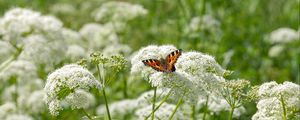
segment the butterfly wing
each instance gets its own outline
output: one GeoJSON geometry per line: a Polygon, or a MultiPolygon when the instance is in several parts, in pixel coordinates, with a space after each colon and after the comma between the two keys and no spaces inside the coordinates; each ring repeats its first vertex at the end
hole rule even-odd
{"type": "Polygon", "coordinates": [[[165,70],[162,64],[159,60],[153,59],[149,59],[141,61],[147,66],[149,66],[156,70],[161,72],[165,72],[165,70]]]}
{"type": "Polygon", "coordinates": [[[167,69],[166,67],[167,71],[174,72],[175,70],[175,66],[174,65],[176,62],[179,56],[182,54],[182,50],[180,49],[177,50],[172,52],[166,57],[167,67],[167,69]]]}

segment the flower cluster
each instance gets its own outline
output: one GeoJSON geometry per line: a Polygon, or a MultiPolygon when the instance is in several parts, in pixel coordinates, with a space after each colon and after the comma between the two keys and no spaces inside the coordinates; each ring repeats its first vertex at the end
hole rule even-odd
{"type": "Polygon", "coordinates": [[[175,86],[174,93],[177,96],[187,96],[183,98],[187,101],[185,102],[196,103],[198,96],[201,95],[210,93],[215,92],[219,89],[221,85],[221,81],[224,81],[223,75],[225,71],[214,59],[214,58],[208,55],[197,52],[185,52],[180,56],[175,64],[176,71],[170,74],[162,72],[158,72],[150,67],[146,66],[142,63],[142,60],[153,59],[165,59],[167,55],[178,49],[171,45],[167,45],[159,46],[151,45],[141,49],[131,60],[132,65],[131,70],[132,74],[136,74],[141,73],[144,77],[148,78],[152,85],[155,86],[165,88],[174,88],[175,86]]]}
{"type": "Polygon", "coordinates": [[[295,119],[299,118],[300,104],[300,96],[299,98],[300,92],[300,86],[294,83],[290,82],[285,82],[282,84],[277,84],[277,83],[273,81],[271,82],[265,83],[260,86],[257,95],[258,93],[259,100],[257,104],[257,107],[258,111],[253,115],[252,119],[255,120],[259,120],[272,119],[276,120],[283,119],[291,119],[295,118],[295,119]]]}
{"type": "Polygon", "coordinates": [[[51,114],[55,115],[59,115],[59,110],[62,110],[64,106],[69,106],[74,109],[86,108],[91,105],[94,104],[94,100],[93,95],[92,95],[87,91],[91,88],[101,89],[101,85],[89,71],[79,65],[71,64],[72,65],[67,65],[59,69],[58,69],[49,75],[47,79],[47,82],[44,89],[46,93],[46,95],[45,100],[49,108],[51,114]],[[62,104],[65,103],[65,105],[62,104]]]}
{"type": "Polygon", "coordinates": [[[105,3],[100,7],[93,12],[93,15],[96,21],[104,21],[123,22],[127,22],[125,21],[131,20],[139,16],[141,16],[147,14],[147,10],[142,6],[137,4],[132,4],[124,2],[120,2],[112,1],[114,2],[109,2],[105,3]]]}
{"type": "Polygon", "coordinates": [[[270,43],[274,45],[269,49],[269,56],[272,57],[276,57],[278,56],[284,51],[290,47],[289,43],[292,43],[300,40],[299,33],[297,31],[290,28],[280,28],[271,32],[267,40],[270,43]]]}

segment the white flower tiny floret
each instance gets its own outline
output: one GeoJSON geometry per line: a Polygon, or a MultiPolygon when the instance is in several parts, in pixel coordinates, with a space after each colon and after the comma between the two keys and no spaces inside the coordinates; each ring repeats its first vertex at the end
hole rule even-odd
{"type": "Polygon", "coordinates": [[[92,99],[93,99],[92,95],[87,94],[84,92],[87,92],[91,88],[101,89],[101,83],[97,81],[93,75],[86,69],[78,65],[72,64],[68,65],[66,65],[63,67],[55,71],[48,76],[46,84],[44,88],[46,95],[45,100],[49,108],[52,115],[58,115],[59,111],[63,109],[63,107],[62,103],[64,103],[74,109],[85,108],[94,103],[92,99]],[[88,101],[83,101],[83,100],[87,100],[88,101]]]}
{"type": "Polygon", "coordinates": [[[274,81],[262,84],[259,88],[258,93],[259,100],[257,104],[257,112],[252,116],[252,120],[263,120],[270,119],[279,120],[284,119],[284,114],[286,114],[285,118],[289,119],[290,117],[293,118],[298,118],[300,115],[299,113],[300,109],[300,86],[294,83],[290,82],[287,81],[282,84],[279,84],[274,81]]]}

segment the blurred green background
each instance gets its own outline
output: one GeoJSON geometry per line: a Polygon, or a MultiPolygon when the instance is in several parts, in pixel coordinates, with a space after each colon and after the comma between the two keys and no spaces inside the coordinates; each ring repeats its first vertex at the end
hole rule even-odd
{"type": "MultiPolygon", "coordinates": [[[[161,45],[166,44],[171,44],[186,51],[194,50],[209,54],[215,57],[218,62],[225,68],[235,72],[230,76],[232,79],[241,78],[251,81],[251,85],[258,85],[265,82],[274,80],[280,83],[284,81],[291,81],[300,85],[300,45],[299,40],[293,43],[287,44],[288,49],[276,57],[269,57],[268,53],[273,44],[267,42],[268,36],[272,31],[282,27],[287,27],[295,30],[299,30],[300,24],[300,20],[299,13],[300,9],[299,0],[229,0],[225,2],[222,0],[122,0],[131,3],[143,5],[148,11],[148,15],[129,21],[128,26],[124,32],[120,33],[121,42],[128,45],[135,51],[144,46],[155,44],[161,45]],[[217,31],[203,30],[198,31],[195,35],[190,35],[185,29],[190,23],[193,17],[209,15],[214,17],[220,24],[217,31]]],[[[33,10],[38,11],[45,15],[54,15],[64,22],[64,26],[77,31],[86,23],[95,22],[91,15],[93,11],[107,1],[103,0],[0,0],[0,16],[3,16],[5,12],[14,7],[20,7],[29,8],[33,10]],[[64,13],[54,12],[53,7],[59,4],[68,4],[76,11],[64,13]]],[[[252,113],[248,113],[250,118],[252,113]]]]}
{"type": "MultiPolygon", "coordinates": [[[[230,0],[225,2],[221,0],[129,0],[124,1],[143,5],[148,11],[147,16],[130,21],[126,33],[122,33],[121,41],[135,50],[150,44],[172,44],[186,51],[195,50],[215,56],[220,65],[224,60],[224,53],[231,51],[234,53],[230,59],[229,63],[225,66],[223,65],[226,69],[234,71],[233,78],[244,78],[249,80],[254,84],[259,84],[267,81],[274,80],[278,82],[282,82],[286,80],[293,81],[299,84],[299,42],[289,45],[295,53],[285,52],[277,58],[268,58],[268,51],[271,45],[265,41],[265,37],[274,30],[281,27],[288,27],[297,30],[299,26],[299,0],[242,0],[230,0]],[[184,33],[185,26],[190,22],[193,17],[206,15],[204,14],[208,14],[216,18],[220,23],[221,34],[216,37],[211,33],[199,32],[199,37],[190,37],[184,33]]],[[[44,14],[53,14],[63,21],[65,26],[77,30],[84,24],[90,22],[95,22],[91,16],[91,12],[101,5],[105,1],[97,0],[6,0],[0,0],[0,15],[2,16],[9,9],[15,7],[23,7],[42,12],[44,14]],[[57,4],[69,4],[74,7],[76,11],[69,14],[52,13],[51,8],[57,4]]]]}

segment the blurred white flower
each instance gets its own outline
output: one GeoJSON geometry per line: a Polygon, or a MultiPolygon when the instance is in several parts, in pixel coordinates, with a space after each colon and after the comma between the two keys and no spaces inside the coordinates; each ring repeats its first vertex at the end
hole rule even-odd
{"type": "MultiPolygon", "coordinates": [[[[208,110],[217,114],[218,114],[222,111],[230,111],[230,106],[227,101],[223,98],[219,96],[214,95],[210,95],[208,101],[208,110]]],[[[242,114],[246,112],[246,110],[243,106],[239,106],[241,107],[235,108],[233,115],[233,117],[237,118],[242,115],[242,114]]],[[[205,96],[201,96],[200,98],[199,96],[199,101],[198,101],[197,105],[199,108],[197,109],[199,109],[205,106],[206,101],[206,97],[205,96]]]]}
{"type": "MultiPolygon", "coordinates": [[[[114,102],[110,104],[109,103],[109,107],[111,115],[111,116],[115,117],[119,116],[123,116],[127,114],[133,113],[134,111],[138,106],[137,102],[138,101],[129,99],[125,99],[123,100],[114,102]]],[[[106,110],[105,105],[100,105],[97,109],[97,115],[104,115],[106,114],[106,110]]]]}
{"type": "Polygon", "coordinates": [[[22,81],[10,86],[6,87],[2,93],[1,99],[3,100],[1,101],[7,101],[7,102],[16,100],[15,99],[15,96],[17,93],[18,97],[17,99],[19,106],[25,107],[26,103],[26,101],[23,101],[28,99],[28,96],[32,94],[32,92],[42,89],[44,85],[43,81],[39,79],[32,79],[25,82],[22,82],[22,81]],[[17,88],[15,87],[18,86],[17,88]]]}
{"type": "Polygon", "coordinates": [[[43,99],[45,96],[45,92],[42,90],[38,90],[33,92],[28,96],[26,96],[26,108],[29,110],[27,111],[34,114],[43,113],[46,109],[46,104],[44,100],[43,99]]]}
{"type": "MultiPolygon", "coordinates": [[[[176,106],[172,104],[165,103],[155,112],[154,117],[155,120],[165,120],[169,119],[176,106]]],[[[151,114],[152,110],[152,105],[148,105],[148,106],[141,108],[138,109],[135,113],[136,116],[138,116],[138,119],[143,119],[147,116],[151,114]]],[[[183,113],[179,110],[177,110],[173,118],[175,120],[180,120],[184,119],[183,113]]],[[[157,104],[159,104],[158,102],[157,104]]]]}
{"type": "Polygon", "coordinates": [[[5,103],[0,106],[0,119],[4,120],[2,119],[4,119],[9,115],[16,113],[17,109],[15,104],[11,102],[6,102],[8,103],[5,103]]]}
{"type": "Polygon", "coordinates": [[[79,32],[84,39],[89,42],[89,48],[96,49],[102,48],[106,46],[106,45],[110,45],[116,43],[118,43],[119,39],[114,30],[115,29],[111,27],[106,25],[103,25],[95,23],[89,23],[87,24],[86,24],[81,28],[79,32]]]}
{"type": "Polygon", "coordinates": [[[269,40],[270,43],[289,43],[296,40],[299,40],[299,35],[296,30],[294,30],[290,28],[280,28],[276,30],[275,30],[272,32],[271,32],[269,40]]]}
{"type": "MultiPolygon", "coordinates": [[[[154,90],[149,90],[151,91],[147,91],[141,94],[136,100],[136,101],[139,107],[140,106],[146,106],[152,104],[153,99],[154,95],[154,90]]],[[[156,101],[160,101],[166,96],[169,91],[169,89],[157,89],[156,92],[156,101]]]]}
{"type": "Polygon", "coordinates": [[[212,34],[221,34],[221,25],[220,21],[216,20],[213,16],[209,15],[202,15],[204,16],[200,16],[194,17],[192,18],[190,23],[189,23],[185,29],[185,34],[187,34],[192,37],[199,37],[201,31],[202,33],[203,31],[204,30],[210,32],[212,34]]]}
{"type": "Polygon", "coordinates": [[[82,90],[88,91],[91,88],[101,89],[101,83],[96,80],[92,73],[91,73],[86,69],[78,65],[72,64],[69,65],[66,65],[63,67],[55,71],[48,76],[46,84],[44,88],[46,95],[45,100],[49,108],[52,115],[58,115],[60,110],[63,108],[62,105],[62,101],[65,100],[67,104],[71,105],[72,108],[76,108],[78,109],[84,107],[86,107],[86,103],[82,103],[78,106],[74,105],[74,103],[83,102],[91,103],[91,102],[79,100],[80,99],[86,100],[90,100],[88,97],[90,95],[83,94],[82,90]],[[82,97],[87,97],[87,98],[82,99],[84,98],[82,97]]]}
{"type": "Polygon", "coordinates": [[[7,116],[8,117],[4,120],[34,120],[31,116],[23,114],[15,114],[7,116]]]}
{"type": "Polygon", "coordinates": [[[12,78],[12,77],[16,77],[18,80],[18,84],[22,84],[31,81],[33,79],[37,78],[37,70],[36,66],[32,63],[28,61],[24,60],[17,60],[12,62],[1,72],[0,73],[0,78],[2,81],[6,81],[12,78]]]}
{"type": "Polygon", "coordinates": [[[24,41],[25,42],[24,45],[23,51],[20,55],[20,59],[24,59],[30,61],[31,61],[39,65],[46,65],[46,69],[50,69],[55,65],[62,61],[64,58],[64,52],[61,52],[66,50],[66,46],[64,45],[62,41],[58,40],[52,41],[50,41],[42,35],[38,34],[40,35],[31,35],[25,38],[24,41]]]}
{"type": "Polygon", "coordinates": [[[186,97],[184,97],[185,101],[188,102],[195,103],[199,95],[209,94],[207,92],[219,92],[216,90],[219,90],[221,85],[220,81],[224,81],[223,74],[225,71],[214,59],[213,57],[197,52],[188,52],[184,53],[180,56],[175,64],[176,71],[170,74],[156,71],[150,67],[146,66],[142,63],[142,60],[151,59],[165,59],[167,55],[176,50],[177,50],[175,46],[169,45],[159,46],[151,45],[141,49],[131,60],[132,67],[131,68],[131,73],[134,74],[141,73],[145,78],[149,78],[149,82],[154,86],[162,87],[167,88],[177,87],[174,90],[175,98],[179,98],[175,96],[181,96],[187,92],[186,97]]]}
{"type": "Polygon", "coordinates": [[[50,10],[52,13],[59,14],[67,15],[72,14],[75,12],[76,12],[76,8],[71,4],[62,3],[58,3],[53,5],[50,7],[50,10]]]}
{"type": "Polygon", "coordinates": [[[78,45],[72,45],[68,46],[68,48],[66,54],[67,58],[68,58],[73,61],[77,61],[82,58],[85,58],[86,57],[86,53],[85,49],[78,45]]]}
{"type": "Polygon", "coordinates": [[[254,120],[276,119],[283,119],[283,113],[284,115],[283,109],[287,110],[286,111],[286,117],[292,117],[299,116],[299,113],[296,112],[300,110],[300,86],[291,82],[286,81],[282,84],[277,84],[277,83],[273,81],[271,82],[265,83],[260,86],[258,92],[259,99],[260,99],[257,105],[258,110],[252,118],[254,120]],[[285,107],[286,108],[283,108],[283,103],[285,107]]]}
{"type": "Polygon", "coordinates": [[[136,4],[132,4],[124,2],[116,1],[110,1],[112,2],[107,2],[101,5],[101,7],[100,7],[93,12],[92,15],[96,21],[108,21],[121,22],[125,22],[129,20],[131,20],[139,16],[142,16],[147,14],[148,12],[143,6],[136,4]]]}
{"type": "Polygon", "coordinates": [[[107,46],[103,49],[103,54],[107,56],[110,56],[120,54],[127,56],[131,53],[131,48],[129,46],[125,44],[121,44],[115,43],[116,44],[112,44],[107,46]]]}
{"type": "Polygon", "coordinates": [[[10,41],[15,44],[16,43],[23,43],[22,38],[25,37],[30,34],[35,33],[44,33],[51,34],[51,32],[56,32],[60,29],[62,28],[62,22],[52,16],[43,16],[38,12],[33,11],[28,9],[20,8],[14,8],[8,11],[7,11],[3,17],[0,21],[0,35],[2,35],[4,40],[10,41]]]}
{"type": "Polygon", "coordinates": [[[282,45],[278,44],[280,45],[275,45],[270,48],[268,53],[269,57],[277,57],[278,56],[284,51],[285,47],[286,46],[282,45]]]}
{"type": "Polygon", "coordinates": [[[1,63],[7,59],[14,54],[15,50],[16,51],[14,47],[6,41],[2,41],[0,38],[0,57],[1,55],[0,59],[0,63],[1,63]]]}
{"type": "Polygon", "coordinates": [[[87,47],[86,44],[87,41],[84,41],[82,38],[82,37],[79,32],[71,30],[72,29],[63,28],[62,31],[62,35],[64,39],[64,41],[68,44],[74,44],[79,45],[83,47],[87,47]]]}

